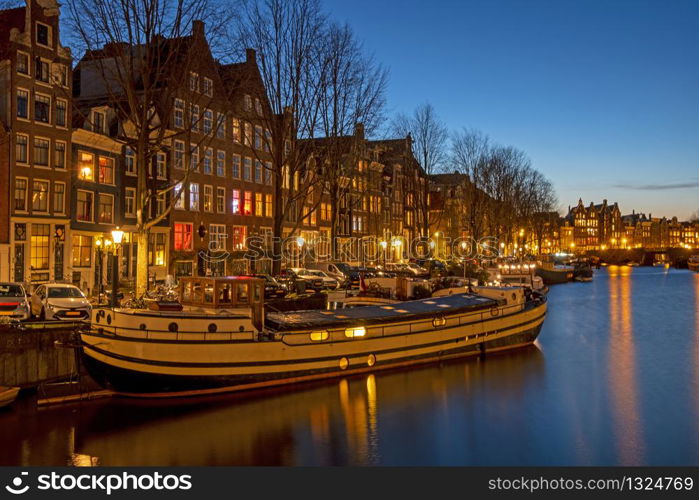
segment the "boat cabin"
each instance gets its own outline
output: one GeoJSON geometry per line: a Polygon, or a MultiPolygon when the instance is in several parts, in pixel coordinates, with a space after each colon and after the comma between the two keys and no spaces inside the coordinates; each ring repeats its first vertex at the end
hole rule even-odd
{"type": "Polygon", "coordinates": [[[180,277],[179,282],[179,296],[181,305],[197,308],[221,310],[240,309],[250,309],[254,326],[261,329],[263,322],[264,292],[264,279],[247,276],[230,276],[228,277],[180,277]]]}

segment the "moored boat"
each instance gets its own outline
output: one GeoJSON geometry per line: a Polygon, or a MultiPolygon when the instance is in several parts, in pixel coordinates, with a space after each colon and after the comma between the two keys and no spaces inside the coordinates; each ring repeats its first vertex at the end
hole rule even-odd
{"type": "Polygon", "coordinates": [[[8,387],[0,386],[0,408],[7,406],[14,402],[17,397],[19,393],[20,389],[19,387],[8,387]]]}
{"type": "Polygon", "coordinates": [[[474,287],[474,293],[343,309],[268,313],[263,323],[262,280],[235,278],[182,278],[180,294],[184,309],[180,312],[114,309],[101,309],[94,312],[91,327],[81,333],[83,358],[90,373],[97,382],[121,394],[144,397],[182,396],[267,387],[504,350],[531,344],[538,336],[546,314],[547,300],[539,294],[525,294],[522,288],[474,287]]]}
{"type": "Polygon", "coordinates": [[[699,255],[693,255],[689,257],[688,262],[688,268],[696,272],[699,272],[699,255]]]}
{"type": "Polygon", "coordinates": [[[570,265],[559,264],[550,259],[545,259],[536,267],[536,274],[541,277],[546,285],[560,284],[574,280],[574,267],[570,265]]]}

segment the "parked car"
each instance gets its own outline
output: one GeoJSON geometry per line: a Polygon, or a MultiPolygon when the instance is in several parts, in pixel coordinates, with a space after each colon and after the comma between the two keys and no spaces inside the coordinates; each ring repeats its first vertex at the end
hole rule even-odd
{"type": "Polygon", "coordinates": [[[327,262],[310,263],[307,267],[309,269],[314,269],[322,271],[327,275],[337,280],[342,286],[346,283],[349,277],[349,272],[350,266],[344,263],[338,262],[339,263],[327,262]]]}
{"type": "Polygon", "coordinates": [[[447,275],[447,268],[444,262],[440,260],[436,259],[419,259],[409,264],[411,266],[416,266],[423,269],[428,275],[447,275]]]}
{"type": "Polygon", "coordinates": [[[89,320],[91,316],[92,307],[81,290],[74,285],[73,284],[45,284],[39,285],[31,296],[31,310],[32,314],[42,320],[89,320]]]}
{"type": "Polygon", "coordinates": [[[286,287],[284,286],[272,276],[268,274],[253,274],[254,277],[264,279],[265,282],[264,287],[264,295],[265,299],[280,298],[286,297],[287,291],[286,287]]]}
{"type": "Polygon", "coordinates": [[[296,270],[299,276],[304,279],[312,281],[315,279],[319,278],[322,280],[323,288],[330,290],[337,290],[340,286],[340,282],[335,278],[330,276],[323,271],[315,269],[304,269],[306,268],[296,270]]]}
{"type": "Polygon", "coordinates": [[[0,316],[4,317],[8,317],[13,320],[27,320],[31,318],[29,298],[23,286],[17,283],[0,283],[0,316]]]}
{"type": "Polygon", "coordinates": [[[291,269],[282,269],[278,280],[283,284],[286,284],[288,290],[291,291],[301,292],[310,289],[316,291],[321,291],[324,287],[322,278],[316,277],[301,277],[298,272],[301,268],[293,268],[291,269]]]}

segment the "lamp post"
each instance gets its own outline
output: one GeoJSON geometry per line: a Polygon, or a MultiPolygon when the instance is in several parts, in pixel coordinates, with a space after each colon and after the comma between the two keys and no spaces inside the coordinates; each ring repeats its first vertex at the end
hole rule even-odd
{"type": "Polygon", "coordinates": [[[95,244],[97,251],[96,276],[97,280],[96,285],[98,297],[98,304],[101,304],[102,297],[104,293],[104,257],[109,251],[113,241],[103,236],[98,236],[96,239],[95,244]]]}
{"type": "Polygon", "coordinates": [[[380,243],[381,248],[382,246],[383,266],[385,271],[386,263],[386,253],[388,244],[387,241],[383,240],[380,243]]]}
{"type": "Polygon", "coordinates": [[[301,256],[302,248],[305,243],[305,239],[303,237],[299,237],[296,239],[296,243],[298,250],[297,259],[297,263],[298,267],[301,267],[301,256]]]}
{"type": "Polygon", "coordinates": [[[102,262],[103,258],[102,251],[102,238],[98,237],[95,242],[96,250],[97,264],[96,262],[97,270],[96,274],[97,280],[96,286],[98,297],[98,305],[101,304],[102,288],[102,262]]]}
{"type": "Polygon", "coordinates": [[[116,308],[118,304],[119,271],[118,273],[119,263],[118,251],[121,244],[124,232],[120,230],[118,226],[113,230],[111,232],[114,245],[114,251],[112,257],[112,283],[111,306],[112,308],[116,308]]]}

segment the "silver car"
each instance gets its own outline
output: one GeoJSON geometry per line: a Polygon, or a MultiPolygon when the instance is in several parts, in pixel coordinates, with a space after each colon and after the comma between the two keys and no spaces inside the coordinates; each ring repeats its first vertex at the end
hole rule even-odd
{"type": "Polygon", "coordinates": [[[89,320],[91,316],[92,307],[83,293],[80,289],[73,285],[67,284],[46,284],[44,285],[39,285],[31,296],[31,310],[32,314],[42,320],[89,320]]]}
{"type": "Polygon", "coordinates": [[[27,320],[31,317],[29,300],[26,292],[23,286],[17,283],[0,283],[0,318],[8,318],[11,320],[27,320]]]}

